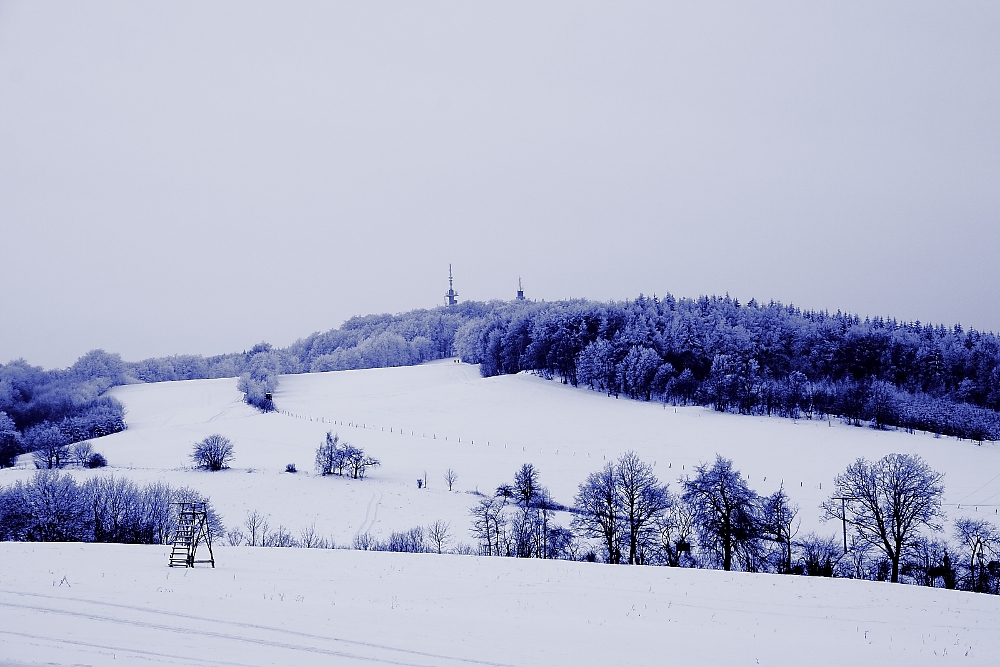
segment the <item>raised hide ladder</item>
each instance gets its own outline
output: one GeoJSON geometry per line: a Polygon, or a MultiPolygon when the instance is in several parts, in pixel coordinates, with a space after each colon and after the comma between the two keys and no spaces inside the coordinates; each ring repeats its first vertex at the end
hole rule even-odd
{"type": "Polygon", "coordinates": [[[174,504],[178,506],[178,520],[173,540],[169,563],[169,567],[194,567],[196,563],[209,563],[215,568],[214,555],[212,551],[211,534],[209,527],[206,504],[202,502],[182,502],[174,504]],[[209,553],[209,559],[196,560],[196,551],[200,543],[205,543],[209,553]]]}

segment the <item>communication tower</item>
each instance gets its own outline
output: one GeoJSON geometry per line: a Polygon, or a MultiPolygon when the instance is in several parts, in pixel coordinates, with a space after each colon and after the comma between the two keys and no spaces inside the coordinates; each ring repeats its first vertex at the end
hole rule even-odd
{"type": "Polygon", "coordinates": [[[455,306],[458,302],[457,298],[458,294],[453,288],[452,264],[449,264],[449,289],[445,296],[445,306],[455,306]]]}

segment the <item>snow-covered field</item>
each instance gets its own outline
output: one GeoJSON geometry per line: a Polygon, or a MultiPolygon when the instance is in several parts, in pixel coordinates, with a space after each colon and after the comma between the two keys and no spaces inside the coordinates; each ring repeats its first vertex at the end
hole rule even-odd
{"type": "MultiPolygon", "coordinates": [[[[1,544],[0,663],[112,664],[157,661],[178,664],[339,664],[353,660],[416,665],[487,664],[533,665],[694,664],[923,664],[953,657],[986,665],[1000,662],[1000,597],[866,582],[558,562],[326,550],[217,548],[218,569],[168,570],[165,547],[1,544]]],[[[284,376],[274,400],[282,412],[263,415],[242,404],[233,379],[134,385],[112,390],[127,406],[128,431],[93,442],[111,463],[104,471],[73,471],[79,477],[111,474],[196,488],[210,497],[228,525],[237,527],[254,508],[294,533],[308,526],[344,545],[362,531],[380,536],[440,519],[450,522],[455,541],[471,543],[469,509],[478,499],[468,491],[491,491],[525,462],[534,463],[556,500],[571,505],[578,484],[607,460],[633,449],[676,489],[676,479],[718,453],[733,459],[757,492],[770,493],[781,484],[801,507],[802,529],[834,534],[840,526],[820,524],[818,505],[832,490],[833,478],[858,456],[875,459],[889,452],[918,453],[945,475],[947,515],[995,516],[1000,499],[1000,448],[951,439],[850,427],[837,423],[739,416],[618,399],[525,375],[480,379],[477,368],[449,360],[415,367],[284,376]],[[316,448],[330,429],[384,463],[364,480],[319,477],[311,469],[316,448]],[[214,432],[231,437],[237,450],[232,469],[215,474],[190,469],[192,443],[214,432]],[[455,490],[449,493],[442,475],[450,467],[458,474],[455,490]],[[416,480],[426,473],[430,488],[418,490],[416,480]],[[297,474],[283,472],[287,463],[297,464],[297,474]]],[[[0,471],[3,485],[34,473],[26,467],[0,471]]]]}
{"type": "Polygon", "coordinates": [[[997,597],[869,582],[548,561],[335,550],[220,548],[218,569],[168,570],[165,547],[106,545],[4,544],[4,570],[0,579],[0,664],[43,663],[108,665],[133,664],[293,665],[374,664],[455,667],[463,665],[856,665],[995,664],[1000,651],[997,597]]]}

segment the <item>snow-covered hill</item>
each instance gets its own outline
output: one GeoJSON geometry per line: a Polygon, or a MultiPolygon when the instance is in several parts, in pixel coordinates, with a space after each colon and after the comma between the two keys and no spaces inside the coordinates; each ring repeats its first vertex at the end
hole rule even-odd
{"type": "Polygon", "coordinates": [[[834,533],[837,527],[819,524],[819,503],[829,495],[835,476],[857,457],[878,458],[889,452],[917,453],[945,475],[947,512],[953,518],[961,513],[995,516],[1000,500],[1000,447],[918,433],[884,432],[845,425],[836,420],[822,422],[721,414],[701,407],[674,407],[615,398],[524,374],[481,379],[477,367],[448,360],[419,366],[284,376],[274,400],[282,412],[263,415],[242,404],[233,379],[205,380],[125,386],[112,391],[128,407],[129,430],[96,442],[112,465],[107,472],[126,473],[139,480],[165,479],[176,485],[188,484],[210,495],[229,524],[240,523],[248,510],[258,509],[294,532],[314,522],[319,531],[346,543],[361,529],[383,535],[440,518],[452,521],[455,534],[467,541],[468,513],[476,498],[465,491],[490,491],[510,478],[522,462],[534,463],[557,500],[570,505],[579,483],[606,461],[633,449],[676,489],[676,479],[718,453],[732,459],[758,493],[771,493],[781,484],[802,509],[803,529],[834,533]],[[383,465],[363,481],[321,478],[312,471],[315,450],[329,429],[381,459],[383,465]],[[190,470],[191,444],[216,431],[233,439],[237,450],[232,469],[217,474],[190,470]],[[458,474],[455,492],[448,494],[443,476],[449,467],[458,474]],[[418,491],[416,481],[426,472],[430,488],[418,491]],[[295,463],[300,472],[294,475],[283,472],[287,463],[295,463]]]}
{"type": "MultiPolygon", "coordinates": [[[[82,663],[167,661],[182,664],[305,664],[373,660],[393,664],[616,664],[832,664],[854,659],[862,663],[921,664],[946,657],[992,665],[1000,655],[1000,597],[865,582],[454,556],[218,547],[218,570],[168,571],[164,547],[1,544],[0,580],[0,661],[82,663]]],[[[740,416],[617,399],[524,374],[482,379],[476,367],[448,360],[414,367],[285,376],[274,399],[281,412],[263,415],[241,403],[234,379],[188,381],[119,387],[112,392],[127,405],[128,431],[94,441],[111,465],[102,471],[73,470],[77,477],[111,474],[196,488],[210,497],[228,525],[237,527],[254,508],[294,533],[310,525],[342,545],[363,531],[380,536],[443,518],[457,541],[471,542],[469,509],[478,499],[468,491],[492,491],[526,461],[535,464],[557,501],[571,505],[578,484],[606,461],[633,449],[676,489],[676,479],[718,453],[733,459],[757,492],[770,493],[781,484],[801,507],[802,529],[834,534],[840,527],[820,524],[818,504],[829,495],[835,475],[858,456],[874,459],[890,452],[917,453],[945,475],[947,515],[995,516],[1000,499],[1000,448],[922,434],[881,432],[829,422],[740,416]],[[363,480],[318,477],[312,470],[315,450],[329,429],[381,459],[383,465],[363,480]],[[237,450],[232,469],[216,473],[191,470],[189,456],[193,443],[214,432],[231,437],[237,450]],[[451,493],[442,475],[450,467],[459,475],[451,493]],[[283,472],[287,463],[297,464],[297,474],[283,472]],[[430,488],[416,488],[426,472],[430,488]]],[[[26,467],[0,471],[3,486],[34,473],[26,467]]]]}

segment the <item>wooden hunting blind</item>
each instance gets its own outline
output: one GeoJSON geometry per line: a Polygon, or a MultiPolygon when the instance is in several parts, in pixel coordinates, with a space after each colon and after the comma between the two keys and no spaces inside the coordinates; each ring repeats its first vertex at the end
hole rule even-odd
{"type": "Polygon", "coordinates": [[[169,567],[194,567],[196,563],[209,563],[215,568],[206,503],[202,502],[181,502],[173,504],[178,505],[178,520],[173,540],[169,563],[169,567]],[[196,560],[196,551],[200,543],[204,543],[209,553],[209,559],[196,560]]]}

